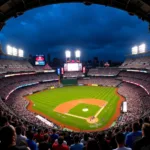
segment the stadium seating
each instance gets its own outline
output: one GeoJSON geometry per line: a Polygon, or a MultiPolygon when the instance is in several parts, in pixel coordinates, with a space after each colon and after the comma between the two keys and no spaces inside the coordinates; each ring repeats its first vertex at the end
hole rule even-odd
{"type": "Polygon", "coordinates": [[[35,70],[33,66],[27,61],[19,60],[20,61],[12,60],[0,59],[0,73],[13,72],[19,72],[23,71],[24,72],[33,71],[35,70]]]}
{"type": "Polygon", "coordinates": [[[99,68],[93,69],[89,69],[88,75],[95,76],[95,75],[104,76],[115,76],[121,71],[117,68],[106,67],[104,68],[99,68]]]}
{"type": "Polygon", "coordinates": [[[87,84],[85,85],[90,84],[96,84],[104,86],[110,86],[115,87],[121,83],[121,81],[117,80],[114,78],[100,77],[96,77],[94,78],[93,76],[92,78],[88,78],[80,79],[78,80],[78,84],[87,84]]]}
{"type": "Polygon", "coordinates": [[[150,93],[150,74],[141,73],[129,72],[121,72],[118,77],[117,79],[123,80],[126,81],[132,82],[136,84],[141,85],[150,93]]]}
{"type": "MultiPolygon", "coordinates": [[[[136,122],[140,120],[139,127],[140,131],[143,123],[150,123],[150,97],[145,90],[138,86],[136,86],[139,84],[146,88],[150,93],[150,75],[145,73],[140,73],[121,71],[117,68],[100,68],[96,69],[89,69],[88,75],[92,76],[96,74],[100,75],[101,77],[84,77],[78,79],[78,84],[96,84],[104,86],[118,87],[118,93],[125,97],[128,107],[127,113],[122,113],[116,122],[115,126],[105,131],[92,133],[79,133],[75,132],[63,131],[63,127],[55,125],[51,120],[47,120],[51,126],[46,123],[45,118],[39,119],[37,115],[27,110],[26,107],[28,106],[29,102],[25,100],[24,96],[31,94],[35,92],[41,91],[50,87],[58,87],[59,85],[58,81],[58,76],[54,73],[36,73],[28,75],[14,76],[7,77],[1,76],[0,81],[0,131],[9,124],[15,127],[21,127],[23,131],[28,131],[23,133],[28,139],[28,132],[33,132],[34,136],[33,138],[40,146],[44,139],[44,137],[39,142],[37,136],[37,131],[42,130],[40,134],[42,138],[46,134],[48,134],[51,138],[54,132],[53,128],[57,129],[57,138],[62,136],[63,134],[64,138],[64,142],[70,147],[71,144],[73,144],[73,139],[77,134],[80,142],[83,143],[85,148],[88,147],[88,143],[90,142],[90,139],[97,141],[100,147],[104,146],[102,150],[112,149],[116,148],[115,136],[118,132],[125,133],[127,128],[132,132],[132,123],[136,122]],[[37,83],[36,85],[20,88],[12,92],[8,98],[7,96],[12,90],[23,85],[32,83],[37,83]],[[134,85],[129,83],[125,83],[125,81],[135,82],[137,85],[134,85]],[[114,76],[112,77],[102,77],[103,76],[114,76]],[[104,145],[100,142],[105,142],[105,147],[104,145]],[[27,129],[32,127],[31,131],[27,129]]],[[[26,61],[18,62],[20,61],[11,61],[7,60],[0,64],[0,72],[15,72],[26,71],[28,72],[38,70],[42,69],[37,67],[35,68],[26,61]]],[[[73,74],[68,72],[69,73],[65,73],[66,77],[72,77],[72,75],[78,77],[83,75],[82,72],[74,72],[73,74]]],[[[52,148],[57,141],[52,141],[52,138],[49,142],[50,145],[54,145],[50,148],[53,150],[52,148]]],[[[0,141],[4,138],[0,136],[0,141]]],[[[129,59],[128,63],[132,62],[129,59]]],[[[1,149],[1,142],[0,147],[1,149]]]]}
{"type": "Polygon", "coordinates": [[[46,73],[42,74],[36,74],[28,75],[18,76],[20,77],[16,76],[4,78],[1,78],[0,81],[0,93],[1,97],[5,99],[8,93],[12,90],[22,85],[34,83],[46,80],[54,80],[58,79],[57,75],[54,73],[46,73]]]}
{"type": "Polygon", "coordinates": [[[146,57],[130,58],[127,58],[125,62],[119,67],[121,68],[128,68],[143,69],[150,69],[150,56],[146,56],[146,57]]]}
{"type": "Polygon", "coordinates": [[[66,78],[70,77],[68,78],[73,77],[83,77],[85,75],[81,72],[75,71],[71,72],[65,72],[63,76],[64,77],[68,77],[66,78]]]}
{"type": "Polygon", "coordinates": [[[150,98],[144,90],[139,87],[138,86],[127,83],[122,83],[119,88],[118,93],[126,98],[126,99],[128,106],[128,112],[121,115],[121,118],[119,122],[117,123],[120,125],[122,125],[126,123],[127,122],[134,122],[132,121],[137,120],[145,114],[146,114],[148,110],[149,112],[150,106],[150,98]]]}

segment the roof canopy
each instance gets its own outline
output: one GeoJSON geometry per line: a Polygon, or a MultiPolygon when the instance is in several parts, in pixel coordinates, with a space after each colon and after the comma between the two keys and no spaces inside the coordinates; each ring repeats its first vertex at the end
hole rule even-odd
{"type": "Polygon", "coordinates": [[[59,1],[55,0],[0,0],[0,29],[2,29],[5,24],[5,21],[10,18],[13,17],[17,17],[21,15],[26,11],[30,9],[46,5],[51,4],[70,2],[81,2],[87,5],[94,4],[99,4],[107,6],[113,7],[127,11],[130,15],[137,15],[140,19],[145,20],[148,22],[150,22],[150,1],[148,0],[97,0],[58,0],[59,1]]]}

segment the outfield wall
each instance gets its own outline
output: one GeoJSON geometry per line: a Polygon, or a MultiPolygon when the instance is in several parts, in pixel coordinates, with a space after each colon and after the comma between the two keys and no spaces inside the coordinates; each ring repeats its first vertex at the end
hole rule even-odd
{"type": "Polygon", "coordinates": [[[62,79],[61,82],[64,86],[73,85],[77,85],[78,83],[77,79],[62,79]]]}

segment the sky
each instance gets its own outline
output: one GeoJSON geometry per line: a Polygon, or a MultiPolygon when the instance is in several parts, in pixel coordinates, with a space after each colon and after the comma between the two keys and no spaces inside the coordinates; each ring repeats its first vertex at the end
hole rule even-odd
{"type": "Polygon", "coordinates": [[[25,52],[25,56],[28,56],[30,54],[34,55],[39,54],[45,54],[50,53],[52,58],[57,57],[61,58],[65,58],[65,50],[68,49],[72,51],[72,59],[74,59],[74,51],[77,49],[81,50],[81,60],[92,59],[95,55],[101,60],[123,61],[126,55],[131,54],[131,48],[136,45],[139,45],[145,42],[147,46],[147,50],[149,50],[150,44],[149,45],[150,38],[150,34],[148,30],[148,23],[141,20],[136,16],[130,16],[127,12],[117,9],[100,5],[93,5],[87,6],[81,3],[62,4],[50,5],[33,9],[26,12],[21,16],[17,18],[12,18],[7,21],[3,29],[0,33],[0,40],[2,44],[3,50],[5,51],[8,44],[17,48],[22,48],[25,52]]]}

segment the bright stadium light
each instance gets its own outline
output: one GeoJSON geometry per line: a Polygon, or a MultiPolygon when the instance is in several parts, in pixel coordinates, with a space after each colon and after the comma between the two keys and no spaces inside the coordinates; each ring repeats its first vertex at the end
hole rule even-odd
{"type": "Polygon", "coordinates": [[[71,52],[68,50],[66,50],[65,55],[66,53],[66,58],[70,58],[71,56],[71,52]]]}
{"type": "Polygon", "coordinates": [[[141,44],[139,47],[139,53],[145,53],[146,49],[146,45],[145,44],[141,44]]]}
{"type": "Polygon", "coordinates": [[[138,46],[134,46],[133,48],[132,46],[132,53],[133,55],[138,54],[138,46]]]}
{"type": "Polygon", "coordinates": [[[19,57],[23,57],[24,55],[24,51],[21,49],[18,50],[18,55],[19,57]]]}
{"type": "Polygon", "coordinates": [[[76,50],[75,53],[76,58],[78,58],[82,55],[81,54],[80,50],[76,50]]]}
{"type": "Polygon", "coordinates": [[[13,49],[13,56],[17,56],[17,50],[14,46],[13,49]]]}
{"type": "Polygon", "coordinates": [[[7,53],[8,55],[12,55],[13,51],[12,47],[9,45],[7,45],[7,53]]]}

